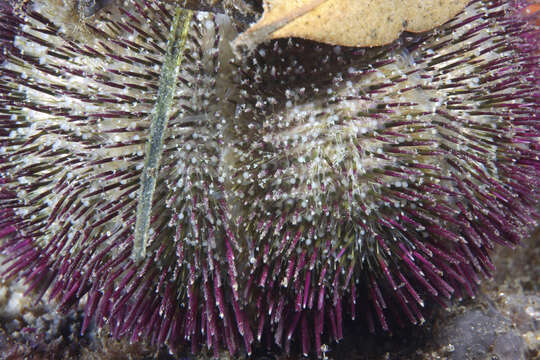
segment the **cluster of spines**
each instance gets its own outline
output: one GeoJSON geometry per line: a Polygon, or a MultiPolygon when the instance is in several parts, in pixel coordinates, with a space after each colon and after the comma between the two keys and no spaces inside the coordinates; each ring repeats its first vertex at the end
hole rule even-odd
{"type": "Polygon", "coordinates": [[[366,51],[334,48],[300,41],[277,41],[263,48],[245,64],[237,65],[235,80],[239,89],[231,106],[212,92],[223,70],[218,58],[219,30],[209,31],[201,17],[192,27],[185,62],[163,156],[162,175],[155,198],[151,250],[142,265],[130,260],[136,193],[144,140],[154,98],[171,12],[158,2],[134,1],[131,8],[104,15],[106,28],[87,25],[96,42],[75,40],[39,13],[28,9],[25,20],[4,10],[2,16],[3,57],[19,67],[1,68],[2,120],[10,130],[0,133],[4,153],[0,155],[2,235],[11,235],[2,248],[9,256],[4,276],[23,275],[29,284],[67,308],[86,294],[84,331],[92,318],[102,327],[107,320],[114,337],[128,335],[132,341],[147,337],[155,344],[190,342],[194,353],[201,343],[216,351],[223,346],[235,354],[241,340],[248,352],[255,341],[288,347],[295,338],[304,352],[320,351],[324,332],[333,340],[341,340],[344,317],[360,315],[372,331],[390,328],[390,323],[423,322],[424,297],[445,305],[445,298],[473,295],[481,276],[489,276],[493,268],[488,255],[495,242],[513,247],[539,217],[533,209],[538,200],[538,89],[533,77],[539,66],[530,38],[539,32],[512,15],[503,1],[472,3],[478,13],[464,15],[432,33],[409,38],[388,47],[366,51]],[[318,192],[296,182],[278,183],[309,172],[308,165],[293,166],[304,151],[290,124],[307,125],[311,120],[325,125],[308,141],[319,142],[328,150],[324,173],[309,173],[311,179],[328,174],[337,184],[321,183],[319,202],[306,195],[318,192]],[[10,131],[31,127],[23,112],[67,120],[68,126],[56,122],[25,140],[10,131]],[[90,105],[85,112],[75,113],[68,101],[56,106],[38,102],[32,91],[90,105]],[[50,133],[75,146],[72,151],[52,146],[31,146],[50,133]],[[12,46],[15,38],[46,48],[42,58],[19,52],[22,46],[12,46]],[[89,94],[63,83],[71,76],[86,80],[102,90],[89,94]],[[61,199],[53,205],[25,195],[33,192],[45,200],[53,191],[61,199]],[[75,61],[78,57],[103,64],[93,68],[75,61]],[[78,181],[57,174],[62,168],[71,169],[78,181]],[[342,128],[352,122],[359,128],[353,137],[342,128]],[[340,168],[340,158],[365,170],[340,168]],[[398,73],[408,60],[416,63],[407,71],[398,73]],[[42,160],[22,166],[24,156],[42,160]],[[72,220],[88,225],[76,233],[72,220]],[[339,92],[350,82],[357,90],[339,92]],[[349,150],[341,154],[332,154],[334,148],[349,150]],[[96,127],[100,134],[83,135],[96,127]],[[350,143],[334,134],[349,135],[350,143]],[[261,191],[257,186],[265,180],[268,185],[261,191]],[[236,117],[231,116],[231,107],[236,105],[236,117]],[[428,134],[437,129],[437,140],[428,134]],[[19,211],[29,203],[30,212],[19,211]]]}
{"type": "Polygon", "coordinates": [[[354,59],[358,50],[338,49],[322,52],[320,57],[305,59],[304,54],[317,54],[318,45],[293,41],[276,42],[257,55],[250,70],[255,81],[241,84],[245,94],[250,94],[252,107],[236,122],[240,133],[258,129],[247,142],[238,141],[233,151],[237,160],[232,181],[237,192],[232,201],[245,217],[240,226],[252,241],[244,254],[250,279],[245,293],[257,301],[258,336],[270,328],[276,344],[287,347],[297,327],[305,353],[312,347],[308,343],[314,330],[315,349],[320,349],[323,330],[336,340],[341,339],[342,309],[348,309],[353,319],[358,308],[372,332],[377,325],[388,331],[390,322],[421,322],[424,297],[445,305],[445,299],[461,298],[463,290],[472,297],[481,277],[489,277],[494,268],[488,255],[495,243],[513,247],[536,224],[539,181],[537,91],[534,75],[539,65],[528,37],[539,32],[510,14],[512,10],[502,2],[475,2],[458,18],[433,33],[403,39],[403,43],[371,51],[362,51],[362,60],[354,59]],[[341,166],[358,152],[353,174],[358,188],[367,183],[371,189],[357,195],[346,180],[352,167],[341,166]],[[325,172],[313,172],[315,159],[300,162],[300,157],[320,157],[328,146],[325,172]],[[348,124],[368,124],[373,120],[374,127],[347,133],[348,124]],[[323,183],[309,187],[305,183],[326,175],[336,184],[323,183]],[[288,54],[284,65],[279,58],[264,59],[264,52],[288,54]],[[366,172],[357,171],[369,158],[375,161],[366,172]],[[309,76],[312,65],[328,77],[309,76]],[[331,153],[342,143],[348,149],[339,156],[331,153]],[[352,80],[356,92],[341,91],[352,80]]]}
{"type": "Polygon", "coordinates": [[[131,340],[146,338],[155,344],[169,342],[173,347],[184,339],[192,343],[194,353],[201,342],[218,351],[221,343],[228,343],[231,354],[238,351],[236,329],[244,316],[237,304],[234,318],[223,308],[223,335],[217,333],[217,314],[210,308],[209,285],[221,307],[226,305],[229,290],[221,290],[220,281],[227,273],[214,258],[212,241],[221,251],[223,231],[219,225],[224,211],[222,205],[217,173],[222,131],[217,128],[222,119],[207,110],[217,102],[213,90],[217,79],[219,31],[212,16],[201,14],[191,26],[186,61],[178,78],[179,88],[174,97],[175,104],[171,116],[152,220],[151,255],[140,265],[130,259],[135,218],[136,196],[146,134],[158,86],[159,72],[171,19],[169,8],[159,2],[133,1],[128,8],[114,8],[100,13],[98,19],[79,24],[74,29],[59,27],[30,4],[21,18],[10,9],[2,10],[3,64],[0,74],[2,117],[6,125],[1,135],[2,213],[2,237],[12,235],[3,242],[2,251],[10,255],[4,262],[3,277],[19,275],[26,279],[28,291],[39,290],[38,299],[46,294],[64,309],[86,296],[84,332],[93,318],[100,327],[107,322],[114,337],[129,335],[131,340]],[[200,339],[201,332],[209,335],[208,339],[200,339]]]}

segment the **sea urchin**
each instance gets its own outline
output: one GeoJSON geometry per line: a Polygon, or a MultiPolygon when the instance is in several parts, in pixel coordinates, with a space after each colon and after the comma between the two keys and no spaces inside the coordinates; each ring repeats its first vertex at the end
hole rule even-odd
{"type": "Polygon", "coordinates": [[[229,43],[237,35],[228,16],[197,12],[189,25],[183,60],[174,89],[149,221],[148,240],[142,260],[132,257],[138,193],[151,120],[175,8],[167,3],[150,0],[129,0],[91,11],[92,17],[70,22],[78,2],[33,0],[18,11],[9,6],[0,7],[0,234],[5,261],[3,277],[24,277],[29,288],[58,301],[62,309],[84,302],[84,332],[91,320],[102,326],[107,323],[113,336],[168,344],[171,349],[189,343],[195,353],[201,345],[217,351],[224,347],[232,354],[264,341],[288,348],[294,340],[304,353],[320,352],[322,338],[340,340],[344,318],[356,319],[372,329],[388,330],[392,324],[421,323],[423,302],[473,295],[479,280],[494,271],[488,255],[496,244],[514,246],[536,226],[540,170],[540,140],[538,28],[519,15],[517,1],[475,0],[452,21],[428,33],[403,37],[391,45],[370,49],[339,48],[294,39],[269,42],[241,61],[233,58],[229,43]]]}

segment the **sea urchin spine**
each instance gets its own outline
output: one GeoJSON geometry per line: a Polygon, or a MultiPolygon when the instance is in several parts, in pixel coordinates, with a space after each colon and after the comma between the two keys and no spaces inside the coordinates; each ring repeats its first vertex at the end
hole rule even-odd
{"type": "Polygon", "coordinates": [[[233,59],[229,43],[235,35],[230,18],[197,12],[189,26],[183,62],[177,76],[163,146],[163,153],[152,204],[145,258],[133,260],[137,199],[147,142],[174,9],[162,1],[131,0],[105,8],[86,20],[74,25],[62,0],[35,0],[19,13],[8,7],[0,10],[1,67],[0,72],[0,215],[5,277],[21,276],[29,288],[58,301],[63,309],[85,300],[84,331],[92,319],[99,327],[107,323],[113,336],[168,344],[172,350],[187,342],[195,353],[202,344],[216,352],[223,347],[233,354],[264,342],[289,348],[294,340],[304,353],[320,352],[322,341],[342,339],[344,318],[353,318],[372,329],[424,321],[421,310],[427,300],[445,304],[446,300],[474,294],[481,277],[489,276],[494,269],[488,254],[498,244],[514,246],[533,229],[539,216],[540,142],[538,28],[521,16],[515,1],[474,1],[453,20],[429,33],[403,37],[391,45],[366,50],[333,47],[300,40],[277,40],[261,46],[243,61],[233,59]]]}

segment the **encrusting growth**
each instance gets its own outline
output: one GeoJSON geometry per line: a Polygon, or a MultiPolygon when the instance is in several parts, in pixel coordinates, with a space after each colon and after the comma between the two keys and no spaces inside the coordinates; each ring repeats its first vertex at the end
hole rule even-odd
{"type": "Polygon", "coordinates": [[[22,277],[39,298],[46,296],[66,309],[82,301],[85,311],[84,332],[92,321],[101,326],[108,324],[112,336],[145,339],[181,352],[186,344],[196,353],[203,346],[215,351],[249,352],[259,344],[278,345],[289,351],[293,342],[302,353],[319,353],[323,342],[343,338],[342,322],[351,318],[373,330],[424,322],[421,309],[427,301],[445,305],[448,299],[474,295],[480,280],[494,271],[489,255],[496,244],[513,247],[531,231],[539,218],[540,141],[538,28],[521,15],[521,1],[474,1],[452,21],[428,33],[403,36],[391,45],[368,49],[334,47],[296,39],[270,41],[242,60],[233,58],[229,43],[237,35],[228,16],[196,12],[188,27],[182,63],[174,85],[154,195],[152,199],[145,256],[133,259],[136,212],[145,155],[175,7],[159,1],[129,0],[106,7],[76,24],[67,20],[72,12],[61,0],[36,0],[19,11],[0,6],[0,231],[4,278],[22,277]]]}

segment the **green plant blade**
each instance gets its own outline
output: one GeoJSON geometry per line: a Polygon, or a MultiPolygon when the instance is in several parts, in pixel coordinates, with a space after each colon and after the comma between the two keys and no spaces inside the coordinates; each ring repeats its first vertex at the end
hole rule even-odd
{"type": "Polygon", "coordinates": [[[193,15],[192,11],[178,7],[173,20],[167,47],[167,53],[161,69],[157,99],[154,107],[149,139],[146,145],[144,167],[141,176],[132,253],[132,258],[138,262],[145,258],[149,237],[149,231],[152,208],[153,195],[155,190],[163,148],[163,142],[164,138],[177,79],[183,56],[189,26],[193,15]]]}

